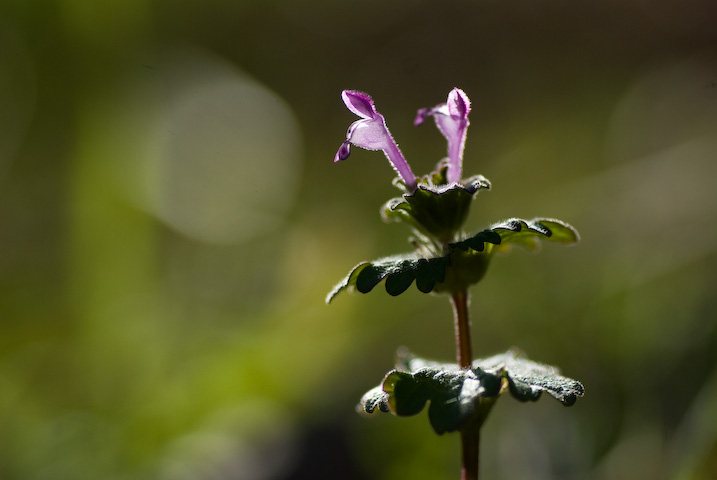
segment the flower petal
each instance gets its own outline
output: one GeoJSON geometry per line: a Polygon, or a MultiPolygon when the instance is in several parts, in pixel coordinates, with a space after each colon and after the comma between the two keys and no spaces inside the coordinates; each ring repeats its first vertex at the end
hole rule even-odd
{"type": "Polygon", "coordinates": [[[335,156],[334,161],[335,162],[337,162],[342,160],[346,160],[350,155],[350,143],[349,141],[345,141],[340,147],[335,156]]]}
{"type": "Polygon", "coordinates": [[[461,89],[455,88],[449,93],[447,104],[448,104],[448,110],[450,115],[462,118],[467,118],[467,116],[470,111],[470,99],[461,89]]]}
{"type": "Polygon", "coordinates": [[[460,181],[462,174],[462,160],[467,130],[469,124],[468,117],[470,110],[470,99],[461,89],[455,88],[449,94],[446,103],[440,104],[431,109],[420,109],[414,124],[419,125],[428,115],[433,116],[437,127],[448,141],[448,158],[447,181],[451,183],[460,181]]]}
{"type": "Polygon", "coordinates": [[[423,123],[426,119],[426,118],[432,114],[432,109],[426,108],[422,108],[417,111],[417,115],[414,121],[414,125],[417,126],[423,123]]]}
{"type": "Polygon", "coordinates": [[[347,139],[353,144],[359,147],[369,150],[385,150],[393,141],[382,116],[379,113],[376,118],[359,120],[353,123],[349,128],[347,135],[347,139]]]}
{"type": "Polygon", "coordinates": [[[377,113],[373,101],[369,95],[365,93],[357,91],[345,90],[342,93],[342,98],[347,108],[356,115],[366,119],[375,118],[377,113]]]}
{"type": "Polygon", "coordinates": [[[347,132],[346,141],[341,145],[334,158],[335,162],[346,159],[350,154],[350,148],[349,143],[368,150],[382,150],[392,166],[401,177],[407,189],[411,192],[415,191],[417,184],[416,178],[391,135],[385,123],[384,117],[377,112],[371,97],[363,92],[344,90],[342,94],[342,99],[349,110],[362,118],[351,124],[347,132]]]}

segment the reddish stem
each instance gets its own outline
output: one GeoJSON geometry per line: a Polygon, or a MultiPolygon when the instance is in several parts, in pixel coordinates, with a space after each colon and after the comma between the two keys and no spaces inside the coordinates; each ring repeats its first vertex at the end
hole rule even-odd
{"type": "Polygon", "coordinates": [[[460,291],[453,294],[451,298],[455,319],[455,328],[457,352],[457,358],[460,368],[464,369],[471,368],[472,364],[472,352],[469,321],[468,314],[468,295],[466,291],[460,291]]]}
{"type": "MultiPolygon", "coordinates": [[[[472,367],[472,353],[468,307],[468,295],[465,290],[454,293],[451,298],[454,312],[457,354],[457,360],[460,368],[467,369],[472,367]]],[[[461,430],[462,460],[461,480],[478,480],[480,430],[480,423],[472,422],[461,430]]]]}

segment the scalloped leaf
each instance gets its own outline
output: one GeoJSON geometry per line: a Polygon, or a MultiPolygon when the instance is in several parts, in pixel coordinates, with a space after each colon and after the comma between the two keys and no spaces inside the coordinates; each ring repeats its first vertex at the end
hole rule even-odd
{"type": "Polygon", "coordinates": [[[426,367],[410,372],[395,369],[388,372],[381,386],[374,388],[363,397],[358,408],[368,413],[373,413],[377,408],[384,413],[388,411],[399,416],[412,416],[420,413],[428,402],[430,403],[428,410],[429,420],[436,433],[441,434],[459,430],[483,411],[501,391],[501,377],[478,369],[460,370],[454,364],[451,369],[426,367]]]}
{"type": "Polygon", "coordinates": [[[543,392],[546,392],[566,406],[572,406],[578,398],[584,395],[584,386],[578,381],[562,376],[558,368],[529,360],[515,348],[507,352],[483,359],[476,360],[472,365],[476,368],[481,368],[490,371],[503,370],[508,381],[511,394],[520,401],[537,401],[543,392]]]}
{"type": "Polygon", "coordinates": [[[444,281],[446,268],[450,265],[450,256],[427,258],[417,257],[414,253],[389,257],[370,262],[363,262],[354,267],[348,275],[334,287],[325,300],[328,304],[340,292],[350,287],[355,287],[360,293],[367,293],[385,278],[386,280],[385,287],[387,292],[393,296],[403,293],[415,280],[417,288],[422,292],[427,293],[433,290],[436,283],[444,281]]]}
{"type": "Polygon", "coordinates": [[[502,241],[500,234],[491,228],[478,232],[478,233],[462,241],[450,244],[451,247],[460,249],[465,251],[471,249],[477,252],[483,252],[485,249],[485,244],[490,243],[498,246],[502,241]]]}
{"type": "Polygon", "coordinates": [[[429,422],[438,434],[460,430],[470,422],[476,421],[482,423],[486,418],[494,402],[505,389],[504,383],[515,398],[521,401],[536,401],[545,390],[564,405],[571,407],[579,397],[584,396],[584,387],[580,382],[560,375],[557,368],[529,360],[513,348],[507,352],[475,361],[472,369],[461,369],[455,364],[437,363],[414,357],[407,353],[399,353],[396,368],[388,372],[381,385],[372,389],[362,397],[358,409],[371,414],[377,409],[399,416],[411,416],[420,413],[428,403],[429,422]]]}
{"type": "Polygon", "coordinates": [[[328,304],[337,294],[350,287],[355,287],[360,293],[368,293],[385,278],[385,290],[393,296],[401,295],[415,280],[417,288],[424,293],[435,292],[447,292],[465,288],[480,281],[486,272],[491,257],[498,249],[511,245],[519,245],[534,251],[539,245],[539,238],[565,244],[571,244],[579,241],[579,235],[573,227],[559,220],[538,218],[530,221],[515,218],[506,220],[461,241],[450,244],[446,255],[429,258],[420,257],[415,253],[392,256],[369,262],[363,262],[354,267],[344,279],[335,286],[325,299],[328,304]]]}
{"type": "Polygon", "coordinates": [[[363,396],[357,409],[357,410],[362,411],[362,410],[370,414],[374,412],[377,407],[382,412],[386,413],[390,412],[388,400],[389,400],[389,394],[383,391],[383,386],[378,386],[368,391],[364,396],[363,396]]]}
{"type": "Polygon", "coordinates": [[[579,242],[579,235],[576,229],[570,225],[557,219],[537,218],[529,221],[517,218],[511,218],[495,224],[471,237],[450,245],[453,247],[465,250],[469,248],[478,252],[483,252],[486,242],[503,247],[513,244],[521,246],[530,250],[536,250],[539,246],[539,240],[548,240],[569,245],[579,242]]]}

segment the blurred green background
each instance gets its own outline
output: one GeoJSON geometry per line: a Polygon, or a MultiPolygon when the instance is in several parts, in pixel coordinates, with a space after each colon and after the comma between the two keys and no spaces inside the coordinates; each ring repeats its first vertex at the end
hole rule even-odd
{"type": "Polygon", "coordinates": [[[419,294],[414,287],[397,299],[377,291],[342,296],[326,307],[324,296],[357,262],[407,250],[405,226],[381,224],[378,208],[396,192],[389,183],[393,175],[381,153],[359,151],[341,165],[331,162],[353,117],[340,102],[342,88],[370,92],[415,172],[426,174],[445,153],[445,142],[436,129],[411,125],[416,109],[441,103],[454,85],[464,89],[473,101],[464,172],[489,177],[494,189],[479,196],[467,225],[474,231],[507,217],[553,216],[572,223],[583,234],[580,246],[566,249],[547,244],[538,256],[519,251],[495,260],[484,282],[474,289],[472,305],[474,352],[484,357],[517,345],[533,359],[561,366],[566,375],[583,380],[588,395],[568,410],[548,397],[528,406],[503,398],[483,430],[482,472],[485,479],[714,479],[717,475],[717,189],[717,7],[709,0],[572,2],[555,0],[479,1],[336,1],[2,0],[0,7],[0,479],[454,479],[458,477],[459,438],[434,436],[426,417],[364,419],[353,411],[358,399],[389,370],[398,345],[438,361],[455,358],[451,311],[445,298],[419,294]]]}

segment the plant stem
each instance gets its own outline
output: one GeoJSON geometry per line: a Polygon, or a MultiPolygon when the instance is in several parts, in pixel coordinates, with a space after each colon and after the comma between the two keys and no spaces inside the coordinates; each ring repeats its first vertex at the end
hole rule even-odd
{"type": "Polygon", "coordinates": [[[453,293],[451,299],[454,311],[455,323],[455,327],[457,354],[457,360],[460,368],[464,369],[471,368],[472,364],[472,352],[468,311],[468,293],[464,290],[453,293]]]}
{"type": "Polygon", "coordinates": [[[461,480],[478,480],[479,464],[480,430],[480,423],[474,422],[465,427],[461,432],[462,454],[462,461],[461,480]]]}
{"type": "MultiPolygon", "coordinates": [[[[451,298],[454,312],[457,355],[457,360],[460,368],[467,369],[472,367],[472,352],[468,308],[468,294],[466,290],[454,292],[451,298]]],[[[475,421],[470,423],[461,430],[462,460],[461,480],[478,480],[480,429],[480,422],[475,421]]]]}

